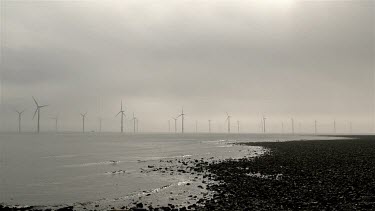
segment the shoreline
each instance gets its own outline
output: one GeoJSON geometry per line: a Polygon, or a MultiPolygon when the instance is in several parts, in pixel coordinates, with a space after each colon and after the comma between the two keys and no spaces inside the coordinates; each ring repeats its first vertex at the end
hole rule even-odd
{"type": "Polygon", "coordinates": [[[326,209],[349,210],[375,209],[375,136],[347,136],[343,138],[355,138],[348,139],[304,141],[274,142],[240,143],[249,146],[263,146],[271,151],[253,159],[240,159],[235,161],[227,160],[220,163],[205,166],[206,169],[214,175],[213,180],[220,181],[218,185],[209,186],[210,190],[215,192],[213,199],[205,201],[204,206],[198,210],[299,210],[322,210],[326,209]]]}
{"type": "MultiPolygon", "coordinates": [[[[263,147],[267,152],[261,156],[209,161],[186,158],[174,159],[176,165],[172,168],[162,171],[195,175],[203,178],[204,184],[198,187],[204,192],[203,197],[190,196],[195,202],[171,204],[160,206],[156,204],[150,204],[141,199],[134,201],[133,206],[115,206],[110,208],[114,210],[252,210],[277,210],[300,209],[309,210],[332,209],[375,209],[375,166],[375,136],[340,136],[344,139],[326,140],[308,140],[279,142],[250,142],[236,143],[241,145],[263,147]]],[[[43,206],[15,209],[15,207],[4,207],[0,205],[0,209],[25,210],[46,210],[43,206]]],[[[66,206],[61,210],[76,210],[76,207],[66,206]]],[[[149,171],[158,171],[159,166],[153,166],[149,171]]],[[[94,209],[99,207],[93,206],[82,209],[94,209]]],[[[199,183],[193,183],[196,187],[199,183]]]]}

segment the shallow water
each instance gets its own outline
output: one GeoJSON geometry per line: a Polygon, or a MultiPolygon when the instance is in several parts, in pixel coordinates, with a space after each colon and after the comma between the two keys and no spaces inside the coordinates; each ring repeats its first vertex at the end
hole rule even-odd
{"type": "Polygon", "coordinates": [[[81,134],[77,133],[41,134],[15,134],[8,133],[0,135],[0,203],[28,205],[50,205],[71,204],[85,202],[89,204],[105,204],[109,206],[116,201],[128,201],[129,203],[147,195],[151,200],[158,204],[169,203],[171,196],[166,194],[174,193],[173,202],[186,201],[186,197],[192,192],[205,195],[204,190],[197,190],[194,186],[186,187],[187,182],[193,183],[195,178],[190,175],[182,174],[171,175],[147,171],[149,165],[164,165],[164,161],[172,161],[178,159],[211,159],[239,158],[243,156],[262,152],[262,148],[233,145],[229,143],[248,141],[274,141],[320,139],[325,137],[286,135],[226,134],[187,134],[183,135],[169,134],[141,134],[133,135],[129,134],[109,133],[98,134],[93,133],[81,134]]]}

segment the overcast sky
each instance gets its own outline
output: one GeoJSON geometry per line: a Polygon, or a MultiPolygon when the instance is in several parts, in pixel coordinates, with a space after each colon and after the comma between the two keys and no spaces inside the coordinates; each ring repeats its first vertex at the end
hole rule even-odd
{"type": "MultiPolygon", "coordinates": [[[[320,132],[332,132],[333,119],[337,119],[338,131],[347,132],[349,123],[353,121],[353,130],[360,132],[372,131],[374,115],[375,1],[317,1],[269,0],[255,1],[236,0],[228,1],[178,0],[80,0],[75,1],[49,0],[42,1],[2,0],[2,32],[1,37],[3,48],[1,69],[3,85],[2,130],[17,130],[17,115],[12,109],[27,109],[24,118],[24,130],[35,130],[35,122],[32,118],[34,107],[31,96],[35,96],[41,103],[50,105],[42,111],[42,130],[52,130],[54,126],[50,117],[58,113],[62,130],[81,130],[80,112],[87,112],[87,130],[98,130],[98,116],[104,117],[103,130],[119,131],[120,119],[115,117],[122,99],[129,119],[134,111],[139,118],[141,131],[166,132],[170,118],[178,115],[183,105],[186,113],[186,131],[194,131],[197,119],[200,131],[207,131],[207,119],[213,119],[213,131],[224,131],[225,112],[231,113],[233,125],[239,119],[243,132],[259,132],[260,119],[263,114],[268,117],[269,131],[280,132],[282,121],[287,131],[290,126],[290,118],[294,117],[302,132],[313,131],[313,121],[318,119],[320,132]]],[[[127,120],[127,131],[131,127],[127,120]]]]}

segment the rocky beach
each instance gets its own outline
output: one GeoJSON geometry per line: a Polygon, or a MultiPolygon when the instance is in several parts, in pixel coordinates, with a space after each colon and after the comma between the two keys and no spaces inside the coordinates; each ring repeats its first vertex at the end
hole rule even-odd
{"type": "Polygon", "coordinates": [[[226,159],[218,160],[213,158],[199,159],[184,157],[158,161],[142,170],[146,174],[179,175],[188,175],[190,179],[184,183],[178,184],[179,193],[168,192],[168,188],[147,192],[127,203],[122,203],[120,199],[105,207],[96,203],[57,207],[16,207],[0,206],[1,210],[101,210],[105,209],[142,211],[149,210],[199,210],[370,210],[375,208],[375,136],[352,136],[334,140],[309,140],[274,142],[243,142],[237,144],[255,147],[260,147],[264,149],[262,153],[257,155],[255,151],[248,151],[249,155],[239,159],[226,159]],[[156,203],[158,201],[156,193],[163,191],[170,195],[167,201],[156,203]]]}
{"type": "MultiPolygon", "coordinates": [[[[259,157],[234,160],[224,160],[218,163],[196,162],[194,171],[203,173],[205,177],[217,182],[211,183],[206,188],[214,193],[210,199],[200,200],[198,204],[194,204],[187,207],[178,208],[174,206],[157,208],[148,207],[149,210],[371,210],[375,208],[375,136],[357,136],[352,139],[334,140],[301,141],[281,142],[241,143],[250,146],[262,146],[269,149],[268,153],[259,157]]],[[[135,210],[141,210],[145,209],[138,206],[135,210]]]]}

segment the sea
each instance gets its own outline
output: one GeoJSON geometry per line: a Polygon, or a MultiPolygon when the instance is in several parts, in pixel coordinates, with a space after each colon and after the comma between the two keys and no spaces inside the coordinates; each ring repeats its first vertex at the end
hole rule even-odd
{"type": "Polygon", "coordinates": [[[138,201],[145,201],[156,206],[162,206],[168,204],[190,204],[210,194],[203,188],[197,188],[203,179],[195,175],[180,173],[172,174],[168,172],[156,171],[149,171],[150,167],[162,168],[173,165],[179,165],[178,160],[198,160],[203,159],[212,161],[217,160],[259,156],[268,150],[261,147],[253,147],[237,145],[234,143],[243,142],[283,141],[300,140],[335,139],[332,137],[305,135],[275,134],[176,134],[168,133],[164,134],[96,133],[64,133],[43,133],[39,134],[29,133],[0,133],[0,204],[6,205],[29,206],[56,208],[63,206],[74,206],[77,210],[90,209],[106,210],[114,207],[129,206],[138,201]],[[190,197],[194,194],[198,197],[190,197]]]}

